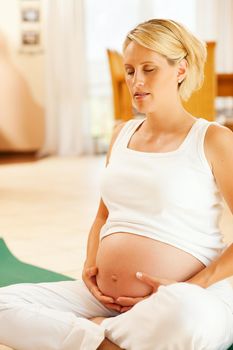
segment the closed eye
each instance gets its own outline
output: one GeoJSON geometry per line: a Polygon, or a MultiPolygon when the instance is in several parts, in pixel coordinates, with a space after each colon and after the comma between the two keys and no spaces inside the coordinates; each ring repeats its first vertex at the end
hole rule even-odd
{"type": "MultiPolygon", "coordinates": [[[[126,74],[129,75],[133,75],[134,73],[134,71],[126,71],[126,74]]],[[[146,72],[152,72],[156,69],[152,69],[148,70],[144,70],[144,72],[148,73],[146,72]]]]}

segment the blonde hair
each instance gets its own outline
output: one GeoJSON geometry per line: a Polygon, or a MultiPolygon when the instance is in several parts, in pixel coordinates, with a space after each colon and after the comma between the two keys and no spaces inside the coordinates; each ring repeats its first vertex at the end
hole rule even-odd
{"type": "Polygon", "coordinates": [[[172,20],[162,19],[152,19],[138,25],[128,33],[123,45],[123,52],[131,41],[133,41],[162,55],[166,58],[169,64],[174,65],[184,58],[187,60],[188,65],[186,78],[179,84],[179,94],[183,100],[188,100],[192,93],[197,90],[202,86],[204,79],[204,65],[206,60],[207,52],[205,43],[194,36],[189,30],[179,23],[172,20]]]}

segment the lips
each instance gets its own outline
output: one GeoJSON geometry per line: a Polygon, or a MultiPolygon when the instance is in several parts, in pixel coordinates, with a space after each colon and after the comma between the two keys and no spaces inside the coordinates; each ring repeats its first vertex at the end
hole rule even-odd
{"type": "Polygon", "coordinates": [[[135,92],[134,95],[134,97],[141,96],[145,96],[149,94],[150,93],[142,92],[135,92]]]}
{"type": "Polygon", "coordinates": [[[134,98],[137,100],[141,100],[145,99],[149,94],[150,96],[150,93],[142,92],[135,92],[134,94],[134,98]]]}

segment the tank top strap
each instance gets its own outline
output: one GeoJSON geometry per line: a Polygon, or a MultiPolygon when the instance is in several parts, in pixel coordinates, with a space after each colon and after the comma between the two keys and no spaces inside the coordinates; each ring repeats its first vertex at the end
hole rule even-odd
{"type": "Polygon", "coordinates": [[[189,158],[196,162],[199,160],[204,167],[208,172],[212,171],[210,167],[209,163],[206,157],[204,147],[205,137],[207,130],[209,126],[215,124],[215,125],[219,125],[218,123],[213,121],[213,122],[207,120],[203,118],[198,118],[198,121],[194,124],[196,124],[189,136],[189,142],[188,142],[185,150],[186,156],[191,157],[189,158]]]}
{"type": "Polygon", "coordinates": [[[125,124],[120,131],[113,145],[111,153],[113,154],[114,153],[119,149],[121,149],[127,147],[129,140],[136,130],[145,119],[145,118],[141,119],[131,119],[125,123],[125,124]]]}
{"type": "Polygon", "coordinates": [[[208,121],[208,120],[201,118],[199,118],[195,129],[194,128],[193,133],[191,139],[194,143],[198,145],[198,147],[204,147],[204,142],[206,133],[209,126],[214,124],[216,125],[220,125],[216,122],[208,121]]]}

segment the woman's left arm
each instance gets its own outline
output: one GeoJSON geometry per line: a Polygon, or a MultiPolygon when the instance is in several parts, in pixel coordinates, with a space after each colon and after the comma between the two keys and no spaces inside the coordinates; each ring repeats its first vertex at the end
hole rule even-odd
{"type": "MultiPolygon", "coordinates": [[[[218,187],[222,195],[233,214],[233,134],[231,130],[225,127],[214,125],[210,125],[207,131],[205,139],[205,153],[211,167],[218,187]]],[[[216,282],[228,277],[233,276],[233,244],[231,244],[223,253],[220,257],[215,260],[208,266],[187,281],[188,282],[197,284],[205,288],[216,282]]]]}
{"type": "Polygon", "coordinates": [[[189,279],[185,282],[196,284],[202,286],[200,287],[206,288],[215,283],[223,279],[228,277],[233,276],[233,244],[231,244],[220,257],[215,260],[207,267],[202,270],[194,276],[189,279]]]}

